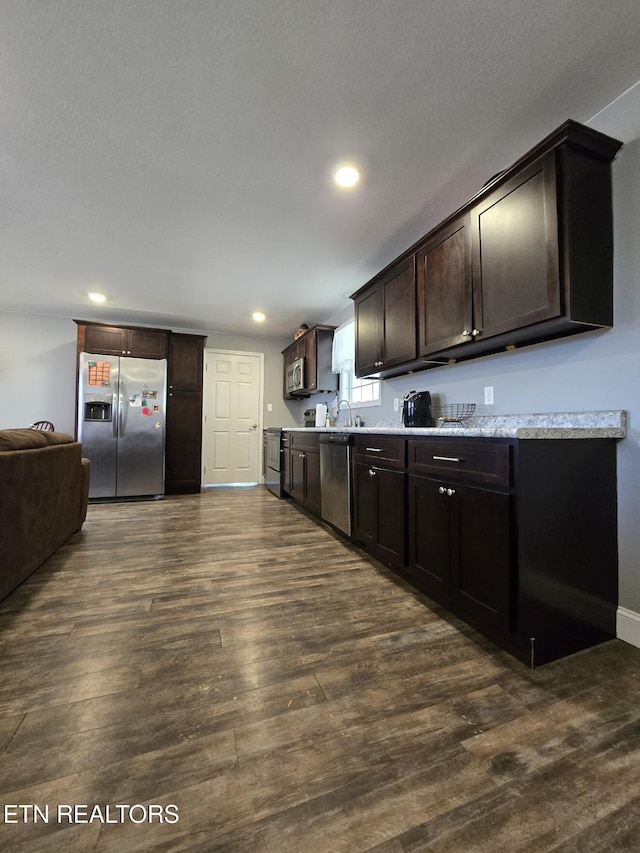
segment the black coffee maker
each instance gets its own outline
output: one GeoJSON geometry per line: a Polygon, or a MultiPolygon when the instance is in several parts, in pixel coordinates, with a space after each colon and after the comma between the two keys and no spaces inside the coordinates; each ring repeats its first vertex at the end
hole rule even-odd
{"type": "Polygon", "coordinates": [[[417,392],[411,390],[405,397],[403,401],[402,422],[405,427],[429,427],[433,426],[433,421],[431,413],[431,394],[427,391],[417,392]]]}

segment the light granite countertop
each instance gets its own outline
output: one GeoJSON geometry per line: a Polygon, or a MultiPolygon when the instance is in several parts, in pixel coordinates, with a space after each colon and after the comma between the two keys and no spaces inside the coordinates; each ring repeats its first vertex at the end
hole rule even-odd
{"type": "Polygon", "coordinates": [[[475,416],[464,421],[462,425],[450,424],[446,426],[427,428],[414,428],[392,425],[388,421],[372,427],[309,427],[283,428],[287,431],[298,431],[365,434],[395,434],[425,436],[477,437],[498,438],[539,439],[605,438],[623,439],[626,435],[626,411],[621,410],[606,411],[480,416],[475,416]]]}

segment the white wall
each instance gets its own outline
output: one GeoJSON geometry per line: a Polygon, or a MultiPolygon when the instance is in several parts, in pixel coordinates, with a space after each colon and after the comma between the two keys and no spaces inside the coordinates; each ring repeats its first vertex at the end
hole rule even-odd
{"type": "Polygon", "coordinates": [[[75,421],[75,390],[76,326],[72,319],[20,314],[0,314],[0,428],[24,427],[37,420],[51,420],[59,431],[73,434],[75,421]]]}

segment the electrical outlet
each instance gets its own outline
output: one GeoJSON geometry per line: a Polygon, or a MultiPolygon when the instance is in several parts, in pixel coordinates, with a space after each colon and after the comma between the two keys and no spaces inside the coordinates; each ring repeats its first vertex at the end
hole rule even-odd
{"type": "Polygon", "coordinates": [[[494,386],[484,386],[484,405],[494,405],[494,386]]]}
{"type": "Polygon", "coordinates": [[[273,405],[270,403],[268,403],[267,406],[267,412],[272,412],[273,410],[273,405]]]}
{"type": "Polygon", "coordinates": [[[394,412],[398,412],[399,410],[399,398],[394,398],[393,403],[393,408],[394,412]]]}

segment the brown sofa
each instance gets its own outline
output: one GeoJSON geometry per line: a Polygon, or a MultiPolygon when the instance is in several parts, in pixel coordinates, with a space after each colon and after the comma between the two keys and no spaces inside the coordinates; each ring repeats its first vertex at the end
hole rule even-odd
{"type": "Polygon", "coordinates": [[[89,460],[81,458],[81,446],[72,436],[62,433],[40,431],[32,429],[0,430],[0,601],[4,598],[62,545],[72,534],[80,529],[86,517],[89,486],[89,460]]]}

